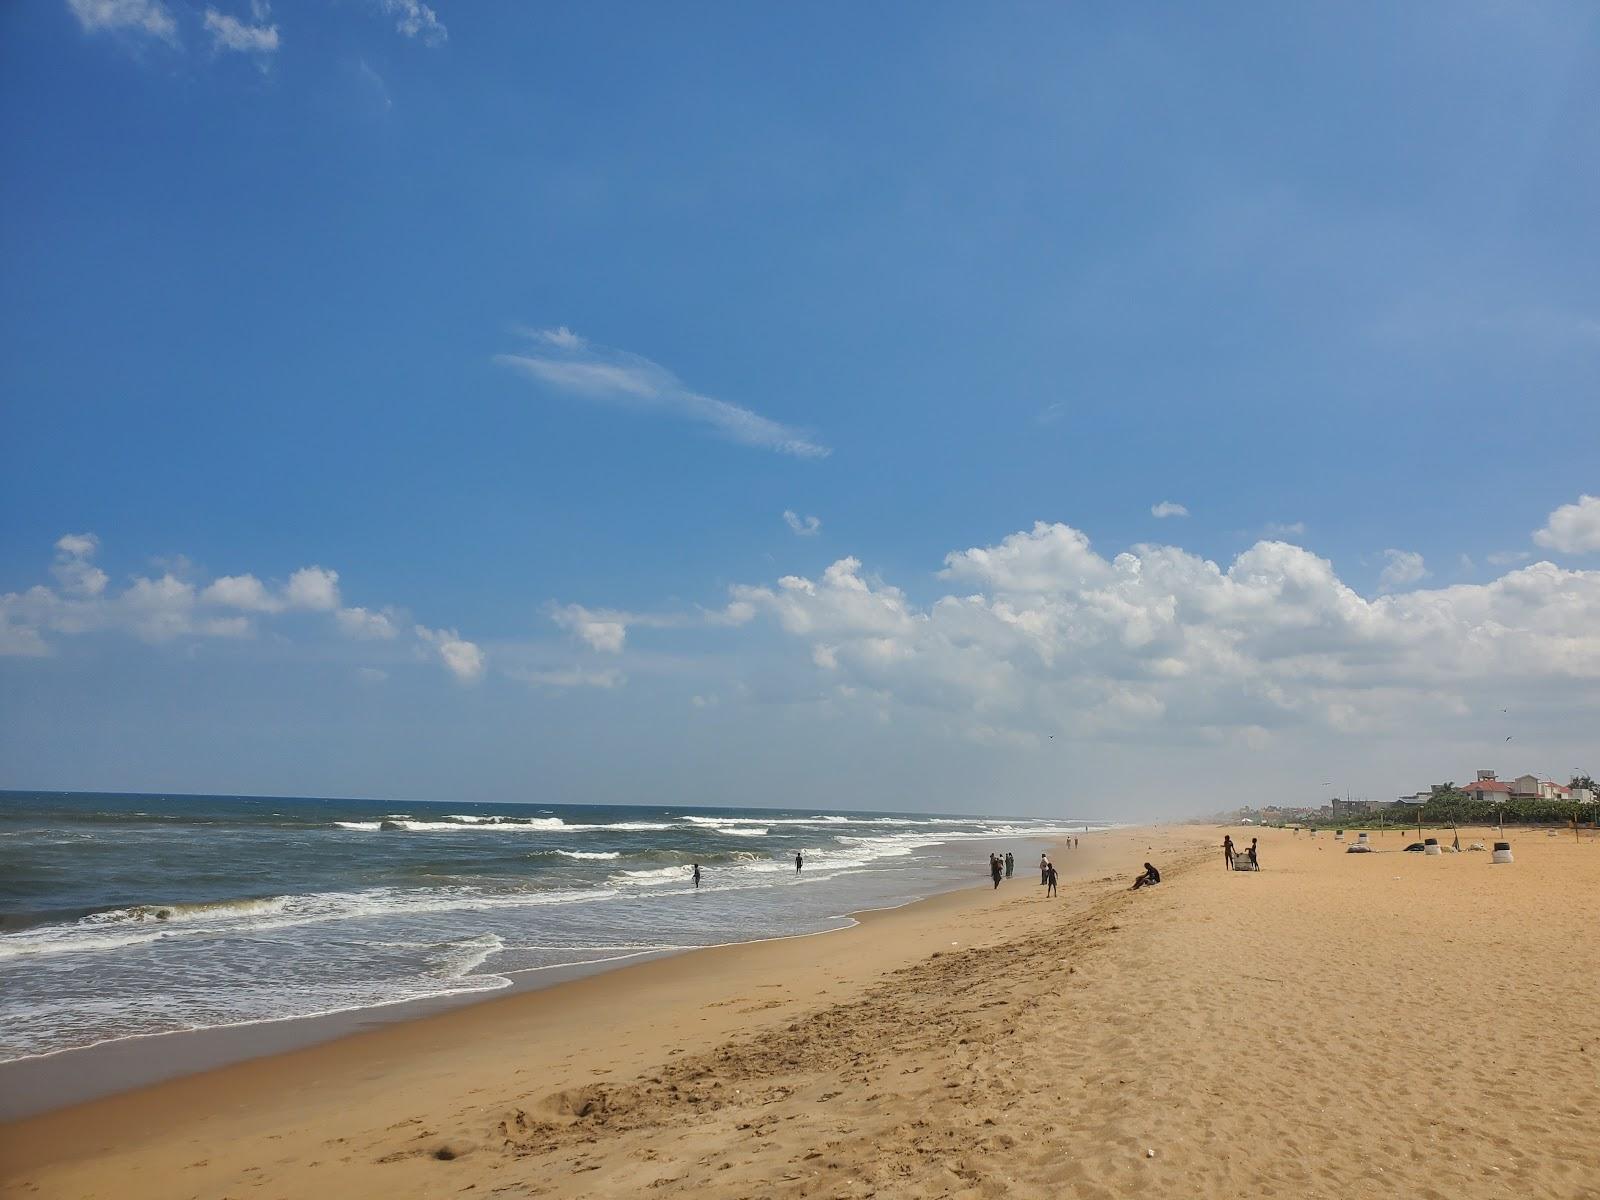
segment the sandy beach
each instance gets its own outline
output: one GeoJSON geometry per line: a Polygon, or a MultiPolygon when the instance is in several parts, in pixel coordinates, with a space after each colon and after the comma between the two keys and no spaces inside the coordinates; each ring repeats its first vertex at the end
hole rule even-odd
{"type": "Polygon", "coordinates": [[[996,892],[985,885],[865,918],[854,928],[822,935],[695,952],[480,1004],[62,1110],[0,1128],[0,1163],[12,1194],[48,1197],[394,1197],[455,1195],[950,1196],[1600,1196],[1599,953],[1591,930],[1600,888],[1600,843],[1519,830],[1514,865],[1490,867],[1487,854],[1402,855],[1407,833],[1378,836],[1379,854],[1350,856],[1331,837],[1262,832],[1261,873],[1225,873],[1218,829],[1177,826],[1101,833],[1055,855],[1065,872],[1059,900],[1046,900],[1028,863],[996,892]],[[1163,868],[1162,886],[1132,894],[1127,882],[1147,857],[1163,868]]]}

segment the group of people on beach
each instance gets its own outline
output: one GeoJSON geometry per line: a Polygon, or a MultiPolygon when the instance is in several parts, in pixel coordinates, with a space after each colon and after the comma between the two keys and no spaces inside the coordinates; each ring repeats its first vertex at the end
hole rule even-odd
{"type": "Polygon", "coordinates": [[[1251,869],[1259,869],[1258,848],[1258,839],[1253,837],[1247,850],[1237,851],[1230,835],[1225,835],[1222,847],[1224,853],[1225,869],[1230,870],[1236,869],[1236,859],[1245,858],[1251,865],[1251,869]]]}

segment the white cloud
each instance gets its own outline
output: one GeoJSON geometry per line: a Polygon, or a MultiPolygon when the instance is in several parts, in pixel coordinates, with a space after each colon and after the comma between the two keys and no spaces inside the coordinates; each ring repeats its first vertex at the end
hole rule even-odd
{"type": "Polygon", "coordinates": [[[1533,534],[1533,540],[1539,545],[1565,554],[1583,554],[1600,551],[1600,497],[1583,494],[1577,502],[1560,506],[1550,514],[1545,526],[1533,534]]]}
{"type": "Polygon", "coordinates": [[[384,11],[396,19],[396,30],[406,37],[414,38],[430,45],[437,45],[447,41],[449,31],[439,20],[435,10],[419,0],[379,0],[384,11]]]}
{"type": "MultiPolygon", "coordinates": [[[[1285,541],[1260,541],[1224,567],[1172,546],[1137,546],[1109,560],[1092,551],[1086,536],[1071,527],[1041,523],[992,545],[950,553],[941,576],[963,587],[926,605],[913,604],[902,589],[867,576],[856,558],[841,558],[818,577],[786,576],[769,586],[735,585],[730,596],[805,646],[805,671],[825,672],[836,695],[886,697],[900,705],[950,714],[964,735],[989,744],[1022,743],[1040,730],[1088,740],[1107,737],[1216,740],[1248,745],[1269,741],[1287,726],[1305,726],[1338,736],[1404,727],[1419,710],[1457,715],[1523,687],[1569,697],[1600,694],[1576,681],[1600,682],[1600,571],[1577,573],[1540,562],[1492,581],[1364,598],[1339,579],[1330,562],[1285,541]]],[[[1427,568],[1411,552],[1395,551],[1390,563],[1413,584],[1427,568]]]]}
{"type": "MultiPolygon", "coordinates": [[[[211,35],[214,49],[244,53],[267,54],[276,53],[280,44],[278,25],[250,24],[230,15],[209,7],[204,12],[203,25],[211,35]]],[[[263,4],[257,11],[259,20],[267,14],[263,4]]]]}
{"type": "Polygon", "coordinates": [[[86,33],[126,32],[150,36],[172,45],[178,45],[177,24],[170,10],[159,0],[67,0],[68,6],[86,33]]]}
{"type": "Polygon", "coordinates": [[[1161,519],[1176,517],[1189,517],[1189,511],[1184,505],[1171,501],[1163,501],[1151,506],[1151,512],[1154,517],[1161,519]]]}
{"type": "MultiPolygon", "coordinates": [[[[394,608],[341,607],[338,571],[313,565],[294,571],[282,585],[273,585],[250,573],[220,576],[204,581],[186,558],[171,559],[161,575],[134,577],[121,592],[109,589],[107,576],[90,561],[100,547],[94,534],[67,534],[58,540],[52,571],[59,588],[38,585],[24,591],[0,595],[0,656],[42,656],[51,654],[55,638],[94,634],[121,634],[159,645],[180,638],[244,638],[253,636],[264,622],[293,613],[310,613],[313,639],[317,621],[326,621],[323,627],[353,639],[394,640],[408,630],[402,613],[394,608]]],[[[459,680],[472,681],[484,674],[485,657],[481,649],[452,630],[434,630],[418,625],[410,631],[434,653],[459,680]]]]}
{"type": "Polygon", "coordinates": [[[1421,581],[1430,574],[1420,553],[1387,548],[1384,552],[1388,563],[1380,574],[1378,583],[1382,591],[1393,591],[1421,581]]]}
{"type": "Polygon", "coordinates": [[[1491,565],[1504,566],[1528,561],[1532,557],[1531,553],[1524,551],[1503,551],[1489,553],[1485,558],[1491,565]]]}
{"type": "Polygon", "coordinates": [[[67,593],[86,598],[101,595],[109,581],[107,575],[89,561],[98,550],[98,538],[92,534],[68,534],[58,539],[56,560],[50,570],[67,593]]]}
{"type": "Polygon", "coordinates": [[[337,625],[345,635],[353,638],[369,640],[386,640],[395,638],[399,632],[396,614],[389,611],[374,611],[359,606],[339,609],[335,615],[337,625]]]}
{"type": "Polygon", "coordinates": [[[815,536],[820,532],[821,522],[819,518],[809,515],[803,518],[790,510],[784,510],[783,519],[790,529],[798,536],[815,536]]]}
{"type": "Polygon", "coordinates": [[[479,646],[460,637],[459,633],[452,629],[430,629],[420,624],[413,629],[417,637],[434,648],[443,663],[460,682],[471,683],[481,678],[485,670],[485,655],[479,646]]]}
{"type": "Polygon", "coordinates": [[[246,574],[241,576],[220,576],[205,588],[200,597],[202,603],[253,612],[274,613],[282,611],[285,606],[281,598],[270,593],[264,584],[254,576],[246,574]]]}
{"type": "Polygon", "coordinates": [[[537,353],[496,355],[494,361],[558,391],[629,408],[659,412],[709,427],[728,440],[801,458],[821,458],[831,452],[804,433],[745,408],[695,392],[682,383],[669,369],[641,356],[594,346],[564,326],[527,334],[537,345],[537,353]]]}
{"type": "Polygon", "coordinates": [[[293,573],[284,589],[284,601],[288,607],[316,611],[333,611],[339,607],[338,572],[314,566],[300,569],[293,573]]]}
{"type": "Polygon", "coordinates": [[[1266,526],[1265,532],[1269,537],[1276,538],[1297,537],[1305,534],[1307,527],[1303,520],[1285,523],[1273,522],[1266,526]]]}
{"type": "Polygon", "coordinates": [[[624,649],[630,614],[611,611],[593,612],[576,603],[551,610],[551,618],[563,628],[573,633],[598,652],[617,654],[624,649]]]}

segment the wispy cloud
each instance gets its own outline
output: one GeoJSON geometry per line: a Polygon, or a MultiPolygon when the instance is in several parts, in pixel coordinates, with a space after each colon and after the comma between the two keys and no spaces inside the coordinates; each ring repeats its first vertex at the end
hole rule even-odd
{"type": "Polygon", "coordinates": [[[784,510],[783,519],[792,532],[803,537],[815,536],[820,532],[821,524],[820,519],[813,515],[808,515],[803,518],[791,510],[784,510]]]}
{"type": "Polygon", "coordinates": [[[639,355],[595,346],[563,326],[524,334],[534,343],[531,353],[496,355],[494,361],[554,390],[598,402],[662,413],[710,427],[727,440],[801,458],[822,458],[831,452],[803,431],[787,426],[743,407],[693,391],[665,367],[639,355]]]}
{"type": "Polygon", "coordinates": [[[203,25],[212,36],[213,49],[264,55],[274,53],[279,49],[280,39],[278,25],[264,23],[270,13],[268,6],[259,1],[253,7],[253,14],[258,24],[251,24],[209,7],[204,10],[203,25]]]}
{"type": "Polygon", "coordinates": [[[1421,553],[1390,548],[1383,551],[1388,561],[1386,566],[1380,574],[1378,582],[1382,591],[1389,592],[1421,581],[1430,576],[1421,553]]]}
{"type": "Polygon", "coordinates": [[[403,35],[418,40],[429,45],[443,44],[448,38],[448,30],[439,19],[435,10],[418,0],[378,0],[385,13],[395,18],[395,29],[403,35]]]}
{"type": "Polygon", "coordinates": [[[1159,519],[1178,517],[1189,517],[1189,511],[1184,505],[1169,500],[1152,505],[1151,510],[1152,515],[1159,519]]]}
{"type": "Polygon", "coordinates": [[[171,11],[159,0],[67,0],[68,6],[84,31],[91,33],[128,33],[155,38],[176,47],[179,43],[177,23],[171,11]]]}
{"type": "Polygon", "coordinates": [[[1307,527],[1303,521],[1296,521],[1287,523],[1273,522],[1268,524],[1265,528],[1265,534],[1270,537],[1277,538],[1301,536],[1305,534],[1307,527]]]}
{"type": "Polygon", "coordinates": [[[1529,560],[1532,556],[1530,552],[1524,551],[1500,551],[1487,554],[1486,559],[1491,565],[1498,566],[1511,565],[1529,560]]]}

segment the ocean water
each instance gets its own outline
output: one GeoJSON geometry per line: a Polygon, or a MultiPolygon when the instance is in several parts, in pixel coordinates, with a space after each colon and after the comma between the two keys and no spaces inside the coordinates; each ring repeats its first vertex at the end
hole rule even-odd
{"type": "Polygon", "coordinates": [[[317,1015],[499,989],[559,967],[617,963],[672,950],[812,932],[842,925],[848,912],[894,905],[984,879],[989,849],[1012,849],[1021,865],[1038,855],[1040,840],[1084,822],[794,810],[569,806],[0,792],[0,1062],[133,1037],[317,1015]],[[703,887],[692,888],[690,867],[701,863],[703,887]]]}

